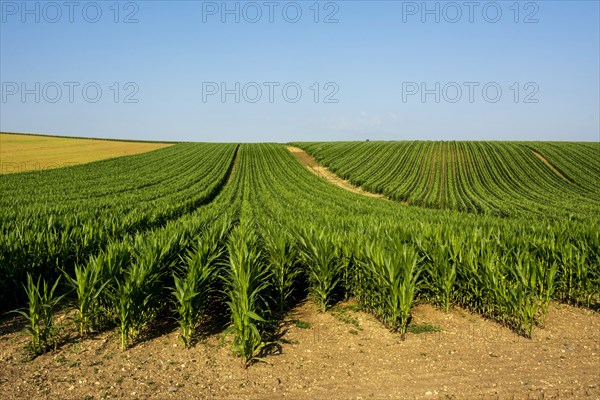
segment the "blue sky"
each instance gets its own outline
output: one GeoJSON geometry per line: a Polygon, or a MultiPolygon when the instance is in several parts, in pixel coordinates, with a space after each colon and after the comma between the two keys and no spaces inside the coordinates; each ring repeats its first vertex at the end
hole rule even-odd
{"type": "Polygon", "coordinates": [[[218,141],[245,142],[311,140],[478,140],[553,140],[600,141],[599,1],[473,2],[340,1],[336,2],[288,1],[227,2],[171,1],[103,2],[27,2],[2,0],[0,34],[1,130],[81,136],[157,140],[218,141]]]}

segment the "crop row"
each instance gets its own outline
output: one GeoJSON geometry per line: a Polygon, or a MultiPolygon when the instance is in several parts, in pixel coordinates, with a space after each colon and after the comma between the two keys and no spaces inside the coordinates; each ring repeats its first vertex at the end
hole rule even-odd
{"type": "Polygon", "coordinates": [[[49,278],[56,277],[62,269],[70,272],[74,266],[100,250],[110,241],[131,233],[163,225],[168,221],[186,214],[211,201],[225,183],[233,162],[237,146],[226,144],[183,144],[148,153],[69,168],[1,176],[0,187],[3,193],[0,208],[0,305],[4,309],[18,303],[20,293],[10,289],[30,272],[49,278]]]}
{"type": "MultiPolygon", "coordinates": [[[[121,347],[127,348],[141,333],[166,314],[176,317],[184,345],[191,346],[197,337],[198,327],[222,326],[219,317],[224,317],[233,350],[246,366],[263,356],[272,343],[278,320],[307,293],[324,313],[340,299],[352,297],[393,331],[405,336],[415,302],[429,302],[445,310],[458,305],[493,319],[529,337],[537,326],[543,326],[551,299],[597,308],[600,301],[600,231],[597,220],[579,221],[566,218],[532,219],[527,213],[510,218],[407,206],[379,199],[367,198],[335,187],[308,171],[280,144],[246,144],[240,146],[229,182],[207,205],[162,226],[118,237],[67,274],[78,316],[76,320],[81,333],[107,326],[118,326],[121,347]]],[[[48,302],[42,294],[52,292],[31,278],[28,292],[40,294],[34,304],[48,302]]],[[[31,342],[38,352],[44,348],[43,336],[31,342]]]]}
{"type": "Polygon", "coordinates": [[[303,143],[297,144],[335,173],[368,191],[382,193],[395,200],[418,206],[495,214],[503,216],[526,214],[542,217],[570,217],[583,219],[596,216],[600,211],[600,146],[596,144],[563,143],[448,142],[349,142],[345,143],[303,143]],[[547,154],[550,166],[534,154],[534,150],[543,157],[547,154]]]}
{"type": "Polygon", "coordinates": [[[259,225],[276,223],[286,232],[291,248],[296,248],[299,255],[297,261],[313,298],[324,310],[342,296],[353,296],[391,328],[403,331],[406,327],[412,304],[417,299],[432,302],[445,309],[454,304],[473,310],[509,326],[528,337],[535,326],[543,324],[550,298],[597,307],[600,293],[600,239],[597,222],[585,223],[565,220],[537,222],[525,217],[503,218],[409,207],[380,200],[363,198],[331,186],[306,171],[280,146],[258,145],[253,148],[257,162],[252,179],[254,212],[259,225]]]}

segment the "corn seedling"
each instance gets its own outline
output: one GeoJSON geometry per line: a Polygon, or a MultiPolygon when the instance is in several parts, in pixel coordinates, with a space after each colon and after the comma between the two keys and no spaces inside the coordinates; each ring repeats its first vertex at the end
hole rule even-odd
{"type": "Polygon", "coordinates": [[[31,340],[29,346],[33,353],[38,354],[45,352],[52,346],[56,347],[56,337],[58,330],[53,321],[54,311],[58,303],[62,300],[63,296],[56,296],[55,292],[61,278],[57,279],[52,287],[49,287],[48,283],[39,276],[36,282],[28,272],[27,277],[27,282],[24,287],[28,300],[28,308],[19,310],[12,311],[25,317],[28,323],[27,330],[31,336],[31,340]]]}
{"type": "Polygon", "coordinates": [[[98,300],[104,289],[109,284],[110,280],[101,282],[101,272],[93,261],[84,266],[76,266],[74,272],[76,273],[74,278],[65,273],[68,283],[74,289],[77,296],[77,311],[76,324],[81,335],[89,333],[93,326],[100,311],[98,300]]]}
{"type": "Polygon", "coordinates": [[[434,247],[430,261],[427,265],[427,270],[431,285],[431,290],[437,303],[445,313],[449,311],[450,304],[453,293],[456,276],[456,267],[450,256],[450,251],[448,247],[444,245],[434,247]]]}
{"type": "Polygon", "coordinates": [[[300,254],[304,264],[308,267],[309,284],[312,297],[319,307],[321,312],[325,312],[330,306],[332,301],[332,295],[341,280],[341,273],[342,263],[337,256],[338,254],[335,246],[327,235],[322,231],[317,233],[313,229],[301,231],[299,238],[300,254]]]}
{"type": "Polygon", "coordinates": [[[283,314],[287,306],[288,300],[292,294],[293,286],[299,271],[296,267],[297,251],[289,235],[280,228],[272,224],[265,224],[262,228],[264,232],[263,238],[264,246],[266,250],[266,262],[271,272],[271,276],[273,283],[273,289],[275,293],[275,299],[279,307],[279,313],[283,314]]]}
{"type": "Polygon", "coordinates": [[[156,289],[157,285],[160,281],[160,274],[152,270],[142,263],[134,263],[127,272],[124,282],[117,282],[116,295],[118,303],[118,311],[117,309],[119,323],[121,348],[124,350],[128,347],[130,340],[136,337],[146,322],[151,318],[153,310],[152,306],[157,297],[156,289]]]}
{"type": "Polygon", "coordinates": [[[178,274],[173,274],[174,286],[171,290],[175,299],[176,310],[178,317],[178,323],[180,327],[180,335],[185,347],[190,347],[191,339],[200,317],[204,310],[212,289],[212,282],[216,268],[216,264],[222,254],[218,241],[213,241],[213,238],[208,235],[200,240],[194,248],[189,250],[183,260],[183,266],[178,274]]]}
{"type": "Polygon", "coordinates": [[[162,279],[165,271],[170,269],[174,262],[171,258],[173,254],[173,249],[177,244],[177,237],[166,239],[159,237],[146,242],[140,237],[136,242],[136,258],[126,271],[123,279],[117,282],[116,291],[117,315],[119,323],[122,349],[126,349],[130,340],[135,338],[140,332],[142,327],[146,325],[155,314],[160,304],[163,291],[163,284],[162,279]]]}
{"type": "Polygon", "coordinates": [[[539,281],[540,289],[539,287],[540,305],[540,316],[538,320],[539,325],[543,326],[548,312],[549,305],[555,290],[555,280],[558,268],[556,262],[552,262],[549,266],[544,260],[540,260],[537,262],[538,274],[544,277],[539,281]]]}
{"type": "Polygon", "coordinates": [[[263,295],[268,286],[269,272],[264,265],[261,253],[258,247],[258,239],[256,233],[249,223],[242,222],[231,234],[227,245],[229,260],[229,267],[226,271],[224,278],[228,287],[227,292],[228,299],[227,304],[231,312],[232,328],[234,334],[233,347],[234,353],[241,357],[243,366],[247,367],[255,360],[261,360],[258,356],[265,345],[260,330],[260,325],[266,321],[261,315],[263,310],[267,305],[263,295]]]}
{"type": "Polygon", "coordinates": [[[365,266],[370,272],[373,278],[373,290],[380,291],[379,301],[381,301],[379,313],[386,324],[391,330],[400,332],[403,341],[405,337],[406,331],[410,318],[410,312],[417,292],[419,279],[422,269],[419,265],[418,255],[412,246],[395,241],[387,248],[381,245],[373,244],[367,249],[365,266]]]}

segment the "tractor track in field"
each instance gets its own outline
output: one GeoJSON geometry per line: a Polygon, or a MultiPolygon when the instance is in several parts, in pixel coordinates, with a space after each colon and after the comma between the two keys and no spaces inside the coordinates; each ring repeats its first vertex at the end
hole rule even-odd
{"type": "Polygon", "coordinates": [[[342,179],[334,173],[330,171],[325,167],[321,165],[310,155],[300,148],[293,146],[287,146],[287,148],[296,159],[310,171],[316,175],[324,179],[328,182],[339,187],[354,193],[373,198],[389,199],[388,197],[382,194],[372,193],[352,184],[347,180],[342,179]]]}
{"type": "Polygon", "coordinates": [[[534,155],[544,163],[555,173],[560,177],[566,181],[571,181],[552,164],[543,156],[539,153],[536,151],[532,149],[530,149],[534,155]]]}
{"type": "Polygon", "coordinates": [[[229,168],[227,174],[227,176],[225,182],[223,186],[224,186],[230,182],[234,173],[235,168],[236,170],[238,157],[239,155],[240,145],[238,144],[235,150],[235,152],[229,168]]]}

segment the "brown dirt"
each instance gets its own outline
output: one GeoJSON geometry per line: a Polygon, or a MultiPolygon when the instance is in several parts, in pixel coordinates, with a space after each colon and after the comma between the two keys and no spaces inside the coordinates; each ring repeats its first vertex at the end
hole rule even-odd
{"type": "Polygon", "coordinates": [[[319,164],[316,160],[300,148],[292,146],[287,146],[287,148],[298,161],[316,175],[325,179],[330,183],[349,191],[369,197],[387,199],[386,195],[368,192],[359,187],[353,185],[347,180],[342,179],[335,174],[319,164]]]}
{"type": "Polygon", "coordinates": [[[261,399],[268,398],[319,399],[508,398],[600,398],[600,315],[591,311],[563,305],[552,305],[545,328],[535,329],[533,339],[525,339],[494,323],[460,309],[453,309],[447,315],[427,305],[416,306],[413,319],[417,324],[430,323],[443,329],[436,333],[408,334],[406,341],[401,341],[398,334],[391,333],[369,314],[354,311],[347,305],[322,315],[310,301],[295,308],[282,328],[281,351],[266,357],[268,363],[258,363],[245,370],[229,350],[229,337],[217,333],[188,350],[182,348],[173,327],[166,329],[164,334],[140,343],[124,352],[118,350],[117,331],[103,332],[92,338],[68,342],[55,352],[42,355],[31,361],[22,361],[22,349],[27,341],[25,334],[13,330],[22,323],[17,317],[0,322],[0,399],[95,399],[108,398],[173,399],[196,398],[221,399],[261,399]],[[301,328],[293,319],[309,323],[310,327],[301,328]]]}
{"type": "Polygon", "coordinates": [[[535,156],[543,162],[551,169],[560,177],[563,179],[568,181],[568,179],[555,167],[548,161],[539,153],[533,150],[531,150],[535,156]]]}
{"type": "Polygon", "coordinates": [[[21,172],[58,168],[116,157],[141,153],[173,145],[162,143],[113,141],[79,138],[71,138],[44,136],[0,133],[0,175],[21,172]]]}

